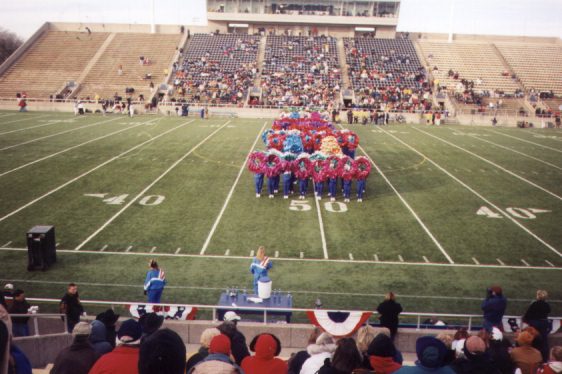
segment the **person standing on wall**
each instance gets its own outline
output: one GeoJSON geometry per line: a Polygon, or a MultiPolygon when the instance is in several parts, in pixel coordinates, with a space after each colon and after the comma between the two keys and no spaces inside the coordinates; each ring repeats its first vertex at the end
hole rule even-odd
{"type": "Polygon", "coordinates": [[[256,295],[258,294],[258,282],[260,278],[268,276],[268,271],[271,269],[272,265],[270,258],[265,255],[265,246],[260,246],[257,251],[256,255],[254,258],[250,267],[250,271],[253,275],[253,288],[256,295]]]}
{"type": "Polygon", "coordinates": [[[147,272],[144,284],[144,289],[145,293],[148,297],[148,303],[160,303],[162,293],[166,284],[165,272],[161,269],[160,269],[156,260],[152,259],[149,263],[149,271],[147,272]]]}

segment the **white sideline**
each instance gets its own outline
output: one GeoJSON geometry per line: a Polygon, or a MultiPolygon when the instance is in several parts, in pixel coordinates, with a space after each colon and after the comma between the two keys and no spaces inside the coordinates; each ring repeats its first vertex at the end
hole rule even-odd
{"type": "Polygon", "coordinates": [[[10,124],[13,123],[19,122],[27,120],[33,120],[50,115],[48,114],[44,114],[35,117],[29,118],[24,118],[16,120],[5,122],[0,123],[0,125],[10,124]]]}
{"type": "Polygon", "coordinates": [[[472,188],[435,162],[416,149],[411,146],[392,134],[387,132],[383,130],[392,137],[419,155],[425,158],[431,163],[458,183],[495,209],[508,219],[518,226],[542,244],[562,258],[562,254],[558,250],[551,245],[546,242],[523,225],[514,218],[509,214],[494,204],[472,188]]]}
{"type": "Polygon", "coordinates": [[[216,130],[209,135],[186,153],[179,159],[175,162],[159,176],[126,204],[124,207],[115,214],[93,233],[89,236],[73,250],[77,251],[79,250],[98,234],[102,231],[117,218],[127,209],[134,203],[139,199],[151,188],[157,183],[179,164],[193,152],[203,144],[214,135],[222,129],[232,121],[229,120],[224,124],[216,130]]]}
{"type": "Polygon", "coordinates": [[[89,170],[70,180],[22,206],[0,218],[0,222],[4,221],[4,220],[50,195],[86,176],[108,164],[133,151],[169,133],[194,121],[195,120],[191,120],[183,123],[135,146],[126,151],[123,152],[118,155],[111,158],[89,170]]]}
{"type": "Polygon", "coordinates": [[[262,134],[267,123],[267,120],[260,130],[246,157],[232,186],[220,211],[200,251],[201,255],[205,254],[209,244],[220,222],[230,200],[248,161],[249,157],[251,153],[255,147],[262,134]]]}
{"type": "MultiPolygon", "coordinates": [[[[309,290],[287,290],[294,294],[305,294],[309,293],[313,294],[355,296],[378,297],[382,297],[386,295],[384,293],[378,294],[378,293],[336,292],[309,290]]],[[[482,297],[471,297],[469,296],[457,297],[434,295],[420,295],[396,294],[400,298],[430,299],[447,300],[470,300],[481,301],[482,297]]],[[[135,284],[111,283],[85,282],[73,279],[72,281],[80,285],[86,286],[109,287],[134,288],[139,288],[143,285],[135,284]]],[[[71,280],[59,281],[50,281],[23,279],[16,279],[0,278],[0,282],[27,283],[31,283],[62,284],[67,285],[71,280]]],[[[213,291],[220,290],[224,291],[224,287],[194,286],[182,286],[166,285],[166,289],[185,289],[213,291]]],[[[529,299],[510,298],[509,301],[528,303],[529,299]]],[[[549,302],[560,303],[562,300],[558,299],[549,299],[549,302]]]]}
{"type": "MultiPolygon", "coordinates": [[[[562,266],[536,266],[508,265],[502,266],[498,264],[479,264],[479,265],[468,263],[438,263],[387,261],[359,260],[350,261],[349,259],[304,258],[304,252],[300,252],[300,258],[279,257],[277,261],[295,262],[328,263],[358,264],[389,265],[430,267],[463,268],[467,268],[506,269],[516,269],[549,270],[562,270],[562,266]]],[[[187,254],[177,254],[169,252],[158,252],[158,257],[185,258],[194,258],[220,260],[229,259],[242,260],[246,262],[253,257],[253,253],[249,256],[234,256],[187,254]]],[[[140,252],[108,251],[84,250],[76,251],[73,249],[56,249],[59,253],[106,255],[124,255],[145,257],[155,255],[151,252],[140,252]]],[[[28,248],[0,247],[0,251],[16,251],[27,252],[28,248]]]]}
{"type": "Polygon", "coordinates": [[[417,214],[409,204],[402,196],[386,176],[383,172],[373,160],[366,152],[362,146],[359,146],[359,148],[372,164],[376,169],[378,173],[382,176],[385,181],[391,188],[393,190],[404,205],[410,212],[422,228],[434,243],[440,251],[451,264],[455,264],[453,260],[445,250],[438,240],[435,237],[419,217],[417,214]]]}
{"type": "Polygon", "coordinates": [[[67,133],[77,131],[86,128],[98,125],[116,120],[117,118],[113,118],[108,120],[97,122],[83,126],[60,132],[33,139],[20,143],[0,148],[0,151],[2,151],[14,148],[31,143],[41,140],[64,134],[67,133]]]}
{"type": "Polygon", "coordinates": [[[494,130],[488,129],[486,130],[506,137],[507,137],[531,144],[547,149],[561,153],[562,153],[562,150],[561,150],[544,145],[543,144],[537,143],[524,139],[514,136],[502,133],[494,130]]]}
{"type": "Polygon", "coordinates": [[[0,177],[34,164],[69,151],[90,143],[100,140],[105,138],[134,128],[148,123],[156,119],[154,119],[135,125],[104,135],[70,147],[35,160],[19,166],[13,169],[0,173],[0,177]]]}
{"type": "Polygon", "coordinates": [[[439,137],[417,128],[412,126],[413,129],[436,139],[444,143],[456,148],[469,154],[503,171],[536,188],[541,190],[554,197],[562,201],[562,197],[531,181],[505,168],[500,165],[464,148],[457,145],[439,137]]]}
{"type": "Polygon", "coordinates": [[[497,147],[502,148],[529,158],[535,160],[544,164],[555,168],[562,171],[562,167],[560,167],[551,163],[535,157],[516,150],[499,144],[493,142],[474,135],[470,135],[471,137],[476,139],[493,145],[497,147]]]}

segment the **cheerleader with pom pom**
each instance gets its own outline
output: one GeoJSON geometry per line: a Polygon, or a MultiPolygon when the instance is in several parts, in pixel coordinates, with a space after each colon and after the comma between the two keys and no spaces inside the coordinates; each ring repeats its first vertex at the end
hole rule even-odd
{"type": "Polygon", "coordinates": [[[343,190],[344,202],[349,202],[350,200],[351,188],[352,180],[356,172],[355,162],[351,157],[345,156],[340,162],[340,176],[343,181],[343,190]]]}
{"type": "Polygon", "coordinates": [[[265,165],[264,172],[268,179],[268,185],[269,199],[273,198],[275,193],[277,192],[276,187],[278,188],[279,178],[281,171],[281,161],[279,157],[274,154],[270,154],[267,158],[265,165]]]}
{"type": "Polygon", "coordinates": [[[302,154],[296,161],[294,165],[294,173],[295,177],[299,180],[299,199],[304,199],[307,192],[308,184],[308,180],[310,173],[311,167],[311,163],[309,159],[307,154],[302,154]]]}
{"type": "Polygon", "coordinates": [[[332,202],[336,200],[337,179],[339,175],[339,170],[340,158],[336,156],[330,156],[326,161],[326,174],[328,178],[328,185],[329,197],[332,202]]]}
{"type": "Polygon", "coordinates": [[[363,197],[366,187],[366,180],[371,170],[371,165],[368,159],[363,156],[360,156],[355,159],[356,165],[357,192],[358,202],[362,202],[363,197]]]}
{"type": "Polygon", "coordinates": [[[327,178],[325,171],[325,160],[317,159],[312,164],[312,176],[315,186],[315,193],[317,200],[321,200],[322,198],[324,183],[327,178]]]}
{"type": "Polygon", "coordinates": [[[260,197],[263,186],[264,178],[264,171],[266,159],[266,155],[262,152],[256,151],[250,154],[248,161],[248,168],[254,175],[254,181],[256,194],[256,198],[260,197]]]}

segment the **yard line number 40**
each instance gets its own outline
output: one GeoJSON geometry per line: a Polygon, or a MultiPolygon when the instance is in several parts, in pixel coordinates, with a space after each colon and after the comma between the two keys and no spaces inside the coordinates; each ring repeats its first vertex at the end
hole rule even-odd
{"type": "MultiPolygon", "coordinates": [[[[99,198],[108,205],[120,205],[124,204],[129,196],[129,194],[122,194],[114,196],[105,197],[110,194],[106,193],[98,193],[96,194],[84,194],[84,196],[91,197],[99,198]]],[[[159,195],[147,195],[138,201],[139,204],[145,206],[153,206],[161,204],[165,200],[165,196],[159,195]]]]}
{"type": "MultiPolygon", "coordinates": [[[[525,208],[509,207],[505,209],[507,213],[516,218],[523,219],[535,219],[537,218],[536,214],[552,212],[549,210],[533,208],[525,208]]],[[[481,206],[476,213],[478,215],[485,216],[489,218],[504,218],[503,215],[493,210],[486,206],[481,206]]]]}

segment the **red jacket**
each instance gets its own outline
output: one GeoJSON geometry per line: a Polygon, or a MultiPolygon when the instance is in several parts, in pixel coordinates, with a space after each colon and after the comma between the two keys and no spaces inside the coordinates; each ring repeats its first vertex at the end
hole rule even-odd
{"type": "Polygon", "coordinates": [[[286,362],[278,358],[274,357],[277,350],[277,343],[271,335],[265,334],[259,336],[255,345],[255,356],[248,356],[241,362],[241,367],[246,374],[262,374],[266,373],[271,374],[286,374],[288,371],[288,366],[286,362]]]}
{"type": "Polygon", "coordinates": [[[124,345],[116,347],[113,351],[102,356],[95,364],[90,371],[89,374],[138,374],[139,346],[126,346],[124,345]]]}
{"type": "Polygon", "coordinates": [[[399,363],[394,362],[392,357],[373,356],[369,356],[369,361],[372,367],[377,374],[390,374],[396,371],[402,367],[399,363]]]}

